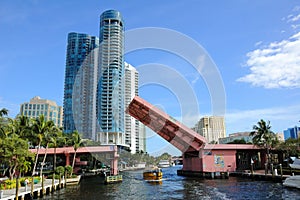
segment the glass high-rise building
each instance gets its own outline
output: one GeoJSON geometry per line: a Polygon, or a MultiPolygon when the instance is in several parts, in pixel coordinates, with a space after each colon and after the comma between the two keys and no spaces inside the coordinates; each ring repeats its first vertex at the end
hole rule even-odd
{"type": "Polygon", "coordinates": [[[64,84],[64,116],[63,124],[65,133],[72,133],[75,129],[84,136],[83,137],[95,140],[96,136],[96,100],[98,68],[98,53],[99,39],[95,36],[91,36],[87,34],[72,32],[68,34],[68,38],[66,58],[65,83],[64,84]]]}
{"type": "Polygon", "coordinates": [[[97,117],[99,125],[98,136],[97,140],[101,142],[101,144],[110,144],[125,145],[124,118],[124,76],[125,72],[124,67],[124,31],[123,20],[120,12],[113,10],[107,10],[101,14],[100,19],[99,50],[99,64],[98,77],[99,79],[97,91],[97,117]]]}

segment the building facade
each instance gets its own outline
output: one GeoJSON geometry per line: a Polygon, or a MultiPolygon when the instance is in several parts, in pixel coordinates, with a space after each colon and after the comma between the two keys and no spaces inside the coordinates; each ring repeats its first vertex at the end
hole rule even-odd
{"type": "Polygon", "coordinates": [[[97,118],[99,125],[99,130],[97,130],[97,140],[101,142],[101,144],[110,144],[125,145],[124,114],[125,107],[124,104],[124,77],[125,73],[124,66],[124,38],[124,33],[123,20],[120,12],[113,10],[107,10],[101,14],[100,18],[99,57],[98,79],[99,79],[97,90],[97,118]]]}
{"type": "MultiPolygon", "coordinates": [[[[129,114],[125,113],[125,144],[129,146],[131,153],[135,154],[139,149],[139,121],[129,115],[129,114]]],[[[125,107],[127,107],[130,103],[133,98],[138,95],[138,73],[136,69],[131,65],[125,62],[124,64],[125,68],[125,94],[124,92],[125,100],[125,107]]]]}
{"type": "Polygon", "coordinates": [[[36,118],[41,115],[44,115],[45,119],[45,120],[49,121],[52,120],[56,126],[61,127],[62,127],[63,123],[63,111],[62,106],[59,106],[53,101],[45,99],[42,99],[38,96],[37,96],[33,98],[28,102],[21,104],[20,109],[20,115],[26,116],[30,118],[36,118]]]}
{"type": "Polygon", "coordinates": [[[76,130],[85,138],[87,138],[95,140],[96,134],[96,93],[98,66],[98,52],[99,40],[96,36],[91,36],[87,34],[72,32],[68,34],[68,38],[66,58],[65,83],[64,84],[64,119],[63,124],[65,133],[71,133],[76,130]]]}
{"type": "Polygon", "coordinates": [[[253,136],[250,136],[250,132],[239,132],[235,133],[229,134],[229,137],[219,138],[219,144],[226,144],[234,141],[235,140],[243,140],[241,139],[245,140],[246,143],[252,143],[252,140],[253,136]]]}
{"type": "Polygon", "coordinates": [[[290,138],[294,139],[298,139],[299,138],[300,128],[300,127],[294,126],[296,127],[290,128],[289,128],[286,130],[284,130],[284,139],[286,140],[290,138]]]}
{"type": "Polygon", "coordinates": [[[137,149],[137,152],[144,153],[146,153],[146,127],[143,123],[139,122],[139,141],[137,149]]]}
{"type": "Polygon", "coordinates": [[[224,117],[220,116],[206,116],[202,118],[201,118],[198,122],[193,129],[193,130],[201,135],[206,138],[209,143],[217,143],[219,140],[219,138],[223,138],[226,137],[226,134],[224,117]]]}

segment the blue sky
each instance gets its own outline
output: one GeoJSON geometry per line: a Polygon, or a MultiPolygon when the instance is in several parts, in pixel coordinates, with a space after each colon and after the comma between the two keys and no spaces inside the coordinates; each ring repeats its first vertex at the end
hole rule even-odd
{"type": "MultiPolygon", "coordinates": [[[[18,113],[20,104],[28,101],[35,96],[53,100],[62,106],[64,80],[67,34],[73,31],[99,36],[99,17],[102,12],[108,9],[116,9],[122,13],[126,32],[136,28],[155,27],[171,30],[182,34],[196,43],[203,48],[203,54],[217,70],[223,83],[225,98],[221,100],[226,102],[225,111],[227,134],[242,131],[251,131],[253,125],[261,119],[270,120],[273,132],[281,132],[285,129],[299,124],[300,113],[300,2],[295,0],[233,1],[204,1],[200,0],[176,1],[172,0],[160,1],[104,1],[98,0],[76,1],[42,0],[17,0],[13,1],[4,0],[0,2],[0,75],[0,108],[4,107],[9,109],[11,118],[18,113]]],[[[169,114],[184,122],[189,126],[193,126],[201,116],[212,114],[213,100],[207,80],[189,63],[181,57],[173,53],[157,49],[143,49],[125,54],[125,60],[141,71],[141,76],[155,80],[140,87],[140,96],[161,108],[169,114]],[[195,97],[197,105],[185,98],[181,98],[186,92],[195,97]],[[161,66],[171,73],[160,73],[154,70],[157,66],[161,66]],[[178,81],[178,74],[181,78],[184,84],[178,81]],[[161,83],[165,78],[167,82],[161,83]]],[[[164,151],[177,152],[156,135],[150,133],[148,137],[148,152],[153,154],[164,151]]],[[[182,40],[174,40],[173,45],[183,46],[182,40]]],[[[191,51],[187,46],[185,51],[191,51]]]]}

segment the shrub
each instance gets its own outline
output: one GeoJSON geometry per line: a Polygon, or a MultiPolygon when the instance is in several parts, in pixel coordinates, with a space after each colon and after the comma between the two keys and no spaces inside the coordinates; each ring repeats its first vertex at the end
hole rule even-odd
{"type": "Polygon", "coordinates": [[[60,166],[56,168],[55,172],[56,174],[60,174],[63,175],[65,171],[65,168],[62,166],[60,166]]]}
{"type": "Polygon", "coordinates": [[[67,178],[68,177],[70,177],[73,170],[72,166],[68,165],[69,166],[65,166],[65,170],[67,178]]]}
{"type": "Polygon", "coordinates": [[[5,184],[4,182],[0,182],[0,190],[2,190],[6,189],[5,184]]]}
{"type": "MultiPolygon", "coordinates": [[[[59,179],[59,174],[54,174],[54,180],[55,179],[59,179]]],[[[51,174],[47,177],[50,179],[52,179],[53,175],[53,174],[51,174]]]]}

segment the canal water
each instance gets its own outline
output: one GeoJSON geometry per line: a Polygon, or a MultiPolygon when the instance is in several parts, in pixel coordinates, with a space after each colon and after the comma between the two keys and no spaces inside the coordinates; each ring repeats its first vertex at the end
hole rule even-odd
{"type": "Polygon", "coordinates": [[[272,199],[276,200],[283,199],[300,199],[300,190],[283,187],[281,183],[275,183],[267,181],[254,181],[243,178],[231,177],[228,179],[206,179],[192,178],[177,176],[176,171],[182,167],[180,166],[174,166],[176,167],[163,168],[163,175],[164,179],[162,184],[152,184],[144,181],[142,177],[142,171],[133,171],[123,172],[123,182],[118,184],[104,185],[99,177],[93,177],[83,178],[79,186],[73,186],[62,189],[41,199],[56,200],[86,200],[107,200],[120,199],[124,200],[163,199],[179,199],[192,200],[196,199],[207,200],[217,200],[242,199],[240,200],[253,199],[259,200],[262,199],[272,199]]]}

